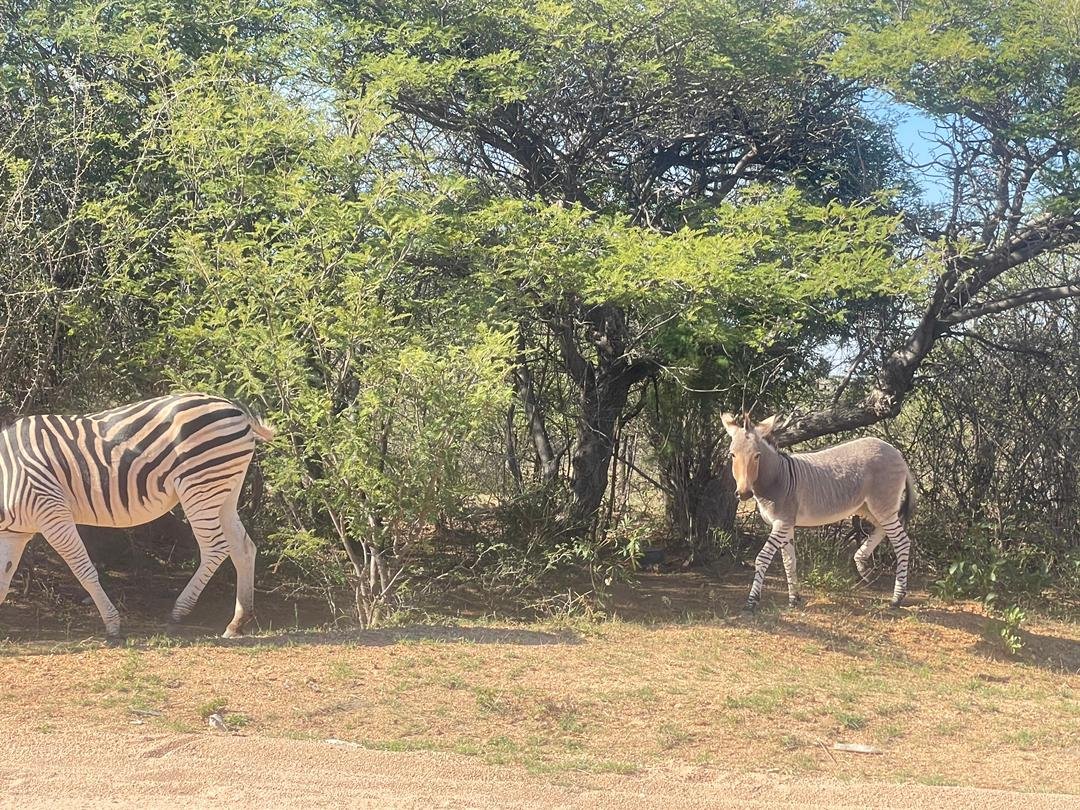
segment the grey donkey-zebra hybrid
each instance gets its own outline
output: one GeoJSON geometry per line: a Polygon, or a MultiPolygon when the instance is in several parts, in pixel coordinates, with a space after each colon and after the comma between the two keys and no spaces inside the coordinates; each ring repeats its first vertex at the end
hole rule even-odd
{"type": "Polygon", "coordinates": [[[174,604],[170,619],[177,623],[189,614],[205,586],[226,556],[231,557],[237,573],[236,609],[224,637],[238,636],[253,617],[255,547],[236,513],[239,493],[258,441],[270,441],[274,431],[233,402],[204,394],[193,393],[166,396],[83,416],[38,415],[20,418],[0,432],[0,604],[5,600],[14,571],[33,533],[40,532],[66,563],[93,600],[103,620],[109,641],[120,639],[119,613],[104,591],[75,524],[125,528],[149,522],[181,504],[200,548],[200,564],[174,604]]]}
{"type": "Polygon", "coordinates": [[[853,556],[857,569],[865,582],[870,555],[887,534],[894,548],[898,562],[891,606],[898,608],[906,597],[911,541],[904,527],[915,505],[914,481],[906,461],[896,447],[876,438],[859,438],[818,452],[791,454],[779,451],[770,440],[777,417],[754,424],[747,413],[741,421],[731,414],[722,414],[722,421],[731,439],[730,450],[737,494],[742,500],[754,496],[760,514],[772,530],[756,560],[754,578],[745,609],[753,611],[759,602],[766,572],[777,550],[782,552],[787,580],[790,607],[800,604],[794,536],[795,527],[820,526],[857,515],[871,522],[875,528],[853,556]]]}

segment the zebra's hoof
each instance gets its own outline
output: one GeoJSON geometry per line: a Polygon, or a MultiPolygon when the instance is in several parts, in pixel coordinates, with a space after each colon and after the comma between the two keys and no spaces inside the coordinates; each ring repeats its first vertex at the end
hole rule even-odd
{"type": "Polygon", "coordinates": [[[113,648],[123,647],[126,642],[126,637],[118,633],[117,634],[107,635],[105,641],[106,647],[113,648]]]}
{"type": "Polygon", "coordinates": [[[758,606],[756,602],[752,602],[748,601],[743,607],[741,613],[746,616],[751,616],[755,614],[758,606]]]}
{"type": "Polygon", "coordinates": [[[801,596],[798,595],[793,597],[789,597],[788,602],[788,607],[792,609],[799,608],[803,606],[804,602],[801,596]]]}
{"type": "Polygon", "coordinates": [[[905,595],[901,595],[901,596],[893,598],[890,602],[890,609],[898,609],[903,606],[905,595]]]}
{"type": "Polygon", "coordinates": [[[243,636],[242,631],[234,628],[230,626],[223,632],[221,637],[227,639],[239,638],[243,636]]]}

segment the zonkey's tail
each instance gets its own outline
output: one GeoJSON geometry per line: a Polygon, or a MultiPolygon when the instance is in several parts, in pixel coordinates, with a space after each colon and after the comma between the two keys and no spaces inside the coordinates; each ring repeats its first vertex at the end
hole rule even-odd
{"type": "Polygon", "coordinates": [[[916,505],[917,496],[914,479],[909,469],[907,474],[904,500],[899,509],[899,516],[905,525],[908,523],[916,505]]]}

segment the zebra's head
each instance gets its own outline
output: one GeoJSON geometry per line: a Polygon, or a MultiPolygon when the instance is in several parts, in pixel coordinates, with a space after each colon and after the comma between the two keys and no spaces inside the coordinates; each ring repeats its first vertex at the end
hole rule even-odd
{"type": "Polygon", "coordinates": [[[730,451],[732,471],[736,484],[736,493],[740,499],[749,499],[753,494],[754,485],[758,476],[760,457],[764,449],[770,447],[769,438],[775,426],[776,416],[754,425],[749,413],[745,413],[741,419],[730,413],[724,413],[721,418],[727,432],[731,438],[730,451]]]}

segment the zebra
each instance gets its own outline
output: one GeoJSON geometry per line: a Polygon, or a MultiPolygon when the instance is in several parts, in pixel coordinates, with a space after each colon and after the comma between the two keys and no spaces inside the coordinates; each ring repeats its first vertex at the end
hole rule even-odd
{"type": "Polygon", "coordinates": [[[253,618],[255,547],[236,512],[241,487],[258,441],[267,442],[275,436],[272,428],[232,401],[201,393],[184,393],[155,398],[88,415],[38,415],[19,418],[0,432],[0,605],[5,600],[14,571],[30,538],[39,531],[71,570],[97,606],[109,643],[121,642],[119,613],[101,586],[76,524],[125,528],[149,522],[181,504],[199,546],[201,562],[172,607],[170,622],[179,622],[191,612],[201,592],[227,555],[233,560],[237,577],[235,614],[223,635],[227,638],[241,635],[253,618]]]}
{"type": "Polygon", "coordinates": [[[732,472],[736,482],[736,493],[742,500],[754,496],[761,516],[773,530],[756,559],[754,578],[745,609],[752,612],[760,600],[765,574],[777,550],[782,552],[788,587],[789,607],[800,605],[794,538],[795,526],[820,526],[858,514],[875,527],[854,555],[854,563],[865,583],[871,554],[884,537],[888,535],[897,556],[896,571],[891,607],[900,608],[907,593],[911,541],[904,527],[915,505],[914,479],[906,462],[897,448],[875,437],[860,438],[814,453],[789,454],[779,451],[771,440],[776,416],[755,425],[747,413],[740,422],[733,414],[722,414],[722,422],[731,439],[732,472]]]}

